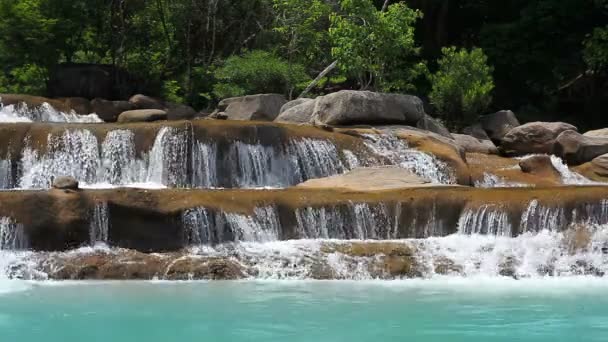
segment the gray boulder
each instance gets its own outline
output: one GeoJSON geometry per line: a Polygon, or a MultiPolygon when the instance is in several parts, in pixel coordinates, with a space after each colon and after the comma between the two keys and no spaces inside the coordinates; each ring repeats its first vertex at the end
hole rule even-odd
{"type": "Polygon", "coordinates": [[[571,165],[579,165],[593,160],[598,157],[608,153],[608,137],[603,138],[599,137],[591,137],[582,135],[574,130],[569,130],[560,134],[557,138],[555,144],[554,153],[559,156],[571,165]]]}
{"type": "Polygon", "coordinates": [[[601,129],[589,131],[583,134],[584,136],[589,137],[593,137],[608,138],[608,128],[604,128],[602,129],[601,129]]]}
{"type": "Polygon", "coordinates": [[[63,176],[61,177],[57,177],[53,182],[52,187],[56,189],[67,190],[78,190],[79,188],[79,182],[75,179],[72,177],[67,176],[63,176]]]}
{"type": "Polygon", "coordinates": [[[103,99],[97,98],[91,101],[91,112],[97,114],[99,118],[106,122],[116,122],[120,114],[126,111],[133,110],[134,108],[130,102],[126,101],[110,101],[103,99]]]}
{"type": "Polygon", "coordinates": [[[149,122],[163,120],[167,120],[167,112],[162,110],[152,109],[143,109],[139,110],[132,110],[121,113],[118,118],[118,123],[143,122],[149,122]]]}
{"type": "Polygon", "coordinates": [[[218,106],[218,112],[224,112],[229,120],[250,120],[271,121],[275,120],[279,113],[282,106],[287,102],[284,96],[279,94],[260,94],[256,95],[252,95],[236,98],[224,99],[218,106]]]}
{"type": "Polygon", "coordinates": [[[288,102],[284,105],[282,106],[280,110],[280,114],[294,107],[299,105],[310,101],[314,101],[313,99],[307,98],[299,98],[288,102]]]}
{"type": "Polygon", "coordinates": [[[167,112],[167,120],[189,120],[194,118],[199,114],[191,107],[186,105],[180,104],[167,103],[165,111],[167,112]]]}
{"type": "Polygon", "coordinates": [[[416,125],[425,115],[422,101],[417,97],[408,95],[379,93],[364,91],[355,91],[345,90],[317,98],[312,120],[315,125],[343,125],[366,124],[399,124],[416,125]]]}
{"type": "Polygon", "coordinates": [[[164,104],[159,100],[142,94],[138,94],[131,97],[129,101],[132,105],[134,109],[157,109],[162,110],[165,108],[164,104]]]}
{"type": "Polygon", "coordinates": [[[481,140],[491,140],[490,138],[485,131],[480,123],[476,123],[476,124],[466,127],[462,130],[462,134],[468,135],[481,140]]]}
{"type": "Polygon", "coordinates": [[[417,122],[416,127],[422,129],[432,132],[436,133],[450,139],[454,139],[452,135],[449,131],[440,121],[425,114],[422,119],[417,122]]]}
{"type": "Polygon", "coordinates": [[[520,124],[517,118],[513,112],[509,110],[504,110],[491,114],[485,115],[480,118],[480,122],[481,126],[486,133],[492,141],[496,143],[501,142],[504,136],[510,131],[514,128],[520,126],[520,124]]]}
{"type": "Polygon", "coordinates": [[[498,154],[498,149],[491,140],[485,140],[479,139],[469,135],[463,134],[452,134],[457,144],[468,153],[496,154],[498,154]]]}
{"type": "Polygon", "coordinates": [[[561,122],[532,122],[514,128],[503,137],[500,148],[503,153],[513,156],[531,154],[549,154],[553,153],[556,139],[561,133],[570,130],[577,131],[577,128],[569,124],[561,122]]]}
{"type": "Polygon", "coordinates": [[[284,123],[305,124],[310,123],[316,104],[316,100],[309,100],[311,101],[306,101],[300,104],[290,108],[280,114],[275,120],[275,122],[284,123]]]}

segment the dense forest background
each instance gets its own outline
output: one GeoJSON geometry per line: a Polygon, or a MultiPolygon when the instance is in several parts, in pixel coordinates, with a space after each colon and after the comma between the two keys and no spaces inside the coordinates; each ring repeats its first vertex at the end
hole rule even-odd
{"type": "Polygon", "coordinates": [[[127,72],[147,93],[202,109],[211,107],[221,98],[259,92],[280,92],[293,99],[306,90],[308,97],[343,89],[365,89],[416,94],[429,102],[429,111],[455,126],[466,124],[473,116],[497,109],[512,109],[524,120],[566,120],[585,128],[608,124],[608,0],[322,0],[0,0],[0,92],[48,95],[56,69],[74,63],[105,64],[127,72]],[[329,71],[310,89],[306,89],[322,71],[329,71]]]}

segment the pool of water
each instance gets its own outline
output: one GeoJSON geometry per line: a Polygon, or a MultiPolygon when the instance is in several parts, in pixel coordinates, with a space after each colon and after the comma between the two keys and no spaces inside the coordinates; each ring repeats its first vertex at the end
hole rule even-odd
{"type": "Polygon", "coordinates": [[[468,341],[608,341],[608,280],[592,278],[567,278],[524,280],[511,280],[499,278],[445,278],[441,279],[386,282],[311,282],[303,281],[281,282],[110,282],[36,283],[3,281],[0,285],[0,341],[54,341],[61,342],[84,341],[144,341],[148,342],[223,341],[350,341],[468,341]]]}

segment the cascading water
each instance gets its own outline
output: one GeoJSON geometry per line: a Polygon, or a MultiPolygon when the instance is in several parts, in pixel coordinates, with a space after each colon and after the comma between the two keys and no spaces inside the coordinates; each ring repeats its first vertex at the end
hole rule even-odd
{"type": "Polygon", "coordinates": [[[47,103],[43,103],[41,106],[31,109],[24,105],[17,106],[13,105],[4,106],[0,104],[0,122],[45,122],[68,123],[97,123],[104,122],[95,114],[83,115],[79,115],[73,112],[69,113],[66,113],[55,110],[52,106],[47,103]]]}
{"type": "MultiPolygon", "coordinates": [[[[429,180],[434,183],[447,184],[455,184],[455,179],[449,167],[432,155],[413,149],[408,146],[407,142],[393,135],[388,134],[380,135],[365,135],[366,140],[365,143],[368,148],[375,156],[373,159],[385,159],[384,164],[395,165],[409,170],[421,177],[429,180]]],[[[372,164],[378,164],[379,160],[372,160],[372,164]]]]}
{"type": "Polygon", "coordinates": [[[12,219],[4,217],[0,217],[0,250],[22,250],[27,248],[28,244],[26,236],[22,225],[15,223],[12,219]]]}
{"type": "Polygon", "coordinates": [[[91,218],[90,226],[89,231],[90,241],[90,245],[93,246],[100,243],[106,244],[108,242],[109,234],[109,217],[108,204],[104,202],[95,205],[90,216],[91,218]]]}
{"type": "Polygon", "coordinates": [[[0,159],[0,190],[4,189],[8,189],[12,188],[13,184],[12,183],[12,163],[10,159],[0,159]]]}
{"type": "Polygon", "coordinates": [[[487,188],[508,187],[528,187],[529,185],[521,183],[507,181],[503,178],[489,173],[484,173],[483,179],[474,182],[474,186],[478,188],[487,188]]]}
{"type": "Polygon", "coordinates": [[[570,185],[583,185],[598,184],[571,170],[567,166],[562,159],[554,155],[551,155],[551,160],[552,164],[556,170],[560,173],[562,180],[563,184],[570,185]]]}
{"type": "Polygon", "coordinates": [[[461,234],[468,234],[466,235],[479,234],[505,236],[510,237],[512,234],[512,228],[506,212],[502,208],[489,205],[482,205],[481,207],[474,209],[468,209],[463,212],[458,223],[458,232],[461,234]]]}

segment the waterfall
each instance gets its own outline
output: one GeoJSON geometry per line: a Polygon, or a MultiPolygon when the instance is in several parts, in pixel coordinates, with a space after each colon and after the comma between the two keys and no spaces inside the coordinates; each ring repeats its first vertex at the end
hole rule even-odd
{"type": "Polygon", "coordinates": [[[4,189],[8,189],[12,188],[12,163],[9,157],[6,159],[0,159],[0,190],[4,189]]]}
{"type": "Polygon", "coordinates": [[[192,183],[193,187],[202,188],[210,188],[218,186],[217,171],[217,166],[216,162],[218,157],[217,152],[217,143],[204,143],[196,140],[193,147],[192,164],[192,183]]]}
{"type": "Polygon", "coordinates": [[[107,203],[103,202],[101,203],[97,203],[92,210],[89,229],[90,243],[91,246],[94,246],[99,243],[107,243],[109,236],[109,212],[107,203]]]}
{"type": "Polygon", "coordinates": [[[398,238],[398,217],[391,217],[390,212],[385,204],[372,205],[365,203],[350,203],[342,206],[322,207],[315,208],[311,207],[296,209],[297,233],[298,237],[302,239],[340,239],[344,240],[355,239],[361,240],[370,239],[393,239],[398,238]]]}
{"type": "Polygon", "coordinates": [[[67,130],[60,136],[55,136],[49,135],[46,154],[40,156],[39,152],[28,147],[24,149],[21,164],[21,168],[23,173],[20,183],[20,188],[50,188],[55,177],[62,176],[70,176],[86,184],[94,184],[97,180],[97,173],[101,163],[99,150],[96,137],[89,130],[67,130]]]}
{"type": "Polygon", "coordinates": [[[136,158],[136,154],[134,140],[134,133],[128,130],[114,130],[108,132],[102,144],[101,151],[101,160],[102,168],[100,177],[102,182],[111,184],[124,185],[138,182],[144,178],[147,172],[147,166],[145,161],[136,158]]]}
{"type": "Polygon", "coordinates": [[[486,204],[476,209],[467,209],[462,213],[458,223],[458,232],[461,234],[466,234],[470,235],[475,234],[479,234],[503,236],[512,236],[512,227],[506,212],[502,208],[486,204]]]}
{"type": "Polygon", "coordinates": [[[97,123],[104,122],[95,114],[83,115],[79,115],[73,112],[66,113],[55,110],[52,106],[47,103],[43,103],[41,106],[31,109],[22,104],[17,106],[13,105],[4,106],[0,104],[0,122],[45,122],[68,123],[97,123]]]}
{"type": "Polygon", "coordinates": [[[429,154],[410,148],[407,142],[393,135],[383,134],[385,135],[364,135],[366,139],[365,143],[368,148],[379,160],[372,161],[373,164],[383,164],[382,158],[386,163],[407,169],[421,177],[429,180],[434,183],[447,184],[455,184],[455,178],[450,169],[444,162],[440,161],[435,157],[429,154]]]}
{"type": "Polygon", "coordinates": [[[15,223],[12,219],[5,217],[0,217],[0,250],[22,250],[28,248],[28,243],[23,226],[23,225],[15,223]]]}
{"type": "Polygon", "coordinates": [[[571,170],[567,166],[562,159],[554,155],[551,155],[551,160],[552,164],[556,170],[560,173],[562,180],[562,184],[573,185],[583,185],[598,184],[571,170]]]}
{"type": "Polygon", "coordinates": [[[253,215],[249,215],[223,212],[213,213],[206,209],[201,207],[188,210],[182,214],[182,223],[186,232],[186,243],[190,245],[203,245],[214,244],[232,241],[259,242],[275,241],[279,239],[279,235],[281,230],[281,226],[276,208],[272,206],[260,207],[254,209],[253,215]]]}
{"type": "Polygon", "coordinates": [[[183,131],[169,127],[163,127],[158,133],[153,146],[150,152],[147,181],[151,183],[162,184],[170,186],[185,186],[187,183],[187,169],[188,135],[183,131]]]}
{"type": "Polygon", "coordinates": [[[523,232],[537,232],[543,230],[558,231],[565,228],[568,224],[566,218],[564,209],[560,207],[549,207],[539,204],[538,200],[532,200],[529,204],[527,208],[523,213],[521,218],[520,231],[523,232]]]}
{"type": "Polygon", "coordinates": [[[291,140],[288,144],[286,150],[286,156],[292,156],[292,163],[298,166],[297,170],[301,176],[303,181],[315,178],[325,177],[341,173],[345,171],[344,167],[337,149],[335,145],[329,141],[306,138],[291,140]]]}
{"type": "Polygon", "coordinates": [[[507,181],[503,178],[490,173],[484,172],[483,178],[482,180],[478,180],[474,182],[474,186],[478,188],[486,188],[507,187],[528,187],[529,185],[521,183],[507,181]]]}

